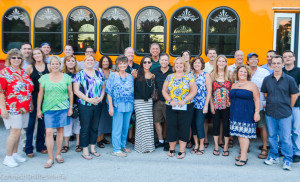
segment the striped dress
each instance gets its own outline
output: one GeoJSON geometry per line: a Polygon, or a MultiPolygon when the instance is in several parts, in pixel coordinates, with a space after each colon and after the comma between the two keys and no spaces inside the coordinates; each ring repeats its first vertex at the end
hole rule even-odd
{"type": "Polygon", "coordinates": [[[140,153],[147,152],[151,152],[155,150],[154,142],[154,138],[153,117],[153,103],[151,98],[147,101],[145,101],[141,99],[136,99],[134,104],[135,104],[136,121],[135,140],[135,145],[134,147],[135,151],[140,153]]]}

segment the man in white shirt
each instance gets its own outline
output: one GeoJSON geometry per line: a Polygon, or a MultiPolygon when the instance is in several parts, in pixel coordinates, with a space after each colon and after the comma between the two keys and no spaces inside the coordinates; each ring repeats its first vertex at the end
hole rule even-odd
{"type": "Polygon", "coordinates": [[[259,61],[258,56],[257,54],[252,52],[253,53],[249,53],[247,57],[247,62],[251,70],[252,75],[251,80],[256,85],[260,92],[260,120],[257,125],[258,128],[260,128],[260,133],[263,145],[261,151],[261,152],[258,156],[258,158],[262,159],[266,159],[268,155],[267,142],[268,138],[266,126],[265,111],[264,109],[266,105],[266,101],[264,95],[261,91],[262,84],[265,77],[269,76],[269,72],[265,69],[258,67],[258,63],[259,61]]]}
{"type": "Polygon", "coordinates": [[[205,67],[204,71],[208,73],[211,73],[213,69],[215,62],[216,57],[217,59],[217,54],[216,49],[212,48],[210,48],[209,50],[208,48],[207,56],[209,60],[206,64],[205,62],[205,67]]]}
{"type": "Polygon", "coordinates": [[[244,52],[240,50],[237,50],[235,53],[234,57],[236,61],[233,65],[229,66],[228,69],[230,72],[233,72],[237,66],[245,64],[243,63],[244,59],[244,52]]]}
{"type": "MultiPolygon", "coordinates": [[[[89,45],[86,49],[85,56],[91,55],[90,56],[94,57],[95,53],[94,48],[93,48],[90,46],[89,45]]],[[[78,61],[78,65],[79,69],[84,69],[85,67],[84,63],[82,62],[84,61],[80,61],[79,63],[78,61]]],[[[95,61],[95,64],[93,68],[96,69],[100,68],[99,67],[99,62],[97,61],[95,61]]]]}
{"type": "Polygon", "coordinates": [[[28,42],[24,42],[23,44],[22,42],[21,48],[20,50],[23,56],[24,56],[24,60],[22,68],[25,70],[28,65],[32,63],[31,55],[32,53],[32,45],[28,42]]]}

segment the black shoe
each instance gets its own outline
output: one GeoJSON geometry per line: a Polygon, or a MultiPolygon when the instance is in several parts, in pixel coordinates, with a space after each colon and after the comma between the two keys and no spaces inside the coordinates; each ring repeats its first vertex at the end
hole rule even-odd
{"type": "Polygon", "coordinates": [[[165,144],[158,141],[155,143],[155,148],[164,147],[165,145],[165,144]]]}
{"type": "Polygon", "coordinates": [[[75,139],[75,138],[73,134],[70,138],[70,141],[74,141],[75,139]]]}
{"type": "Polygon", "coordinates": [[[297,163],[300,162],[300,156],[296,155],[294,155],[293,158],[293,163],[297,163]]]}
{"type": "Polygon", "coordinates": [[[165,151],[169,151],[169,149],[170,147],[168,142],[165,142],[164,147],[163,151],[164,150],[165,151]]]}
{"type": "MultiPolygon", "coordinates": [[[[260,145],[259,148],[259,150],[262,150],[263,145],[260,145]]],[[[267,149],[270,150],[270,146],[267,146],[267,149]]]]}
{"type": "Polygon", "coordinates": [[[55,142],[56,140],[56,135],[53,135],[54,139],[55,142]]]}

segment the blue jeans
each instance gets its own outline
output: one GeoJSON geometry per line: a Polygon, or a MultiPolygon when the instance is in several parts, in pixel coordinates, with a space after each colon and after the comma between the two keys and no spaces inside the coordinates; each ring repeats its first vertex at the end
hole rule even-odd
{"type": "Polygon", "coordinates": [[[207,114],[203,114],[203,109],[195,109],[194,107],[194,114],[192,124],[192,133],[193,135],[197,135],[198,139],[202,139],[205,138],[204,124],[205,116],[207,114]]]}
{"type": "Polygon", "coordinates": [[[266,121],[268,132],[268,137],[270,145],[270,151],[269,155],[273,158],[277,158],[279,157],[278,148],[278,135],[281,145],[281,151],[284,156],[284,161],[287,161],[292,162],[293,160],[293,150],[291,134],[292,128],[292,115],[286,118],[278,119],[276,119],[267,115],[266,116],[266,121]]]}
{"type": "Polygon", "coordinates": [[[113,120],[112,125],[112,134],[111,132],[112,138],[113,152],[117,152],[121,151],[121,149],[126,147],[127,137],[130,122],[131,114],[132,116],[132,111],[128,112],[119,112],[115,111],[118,109],[114,108],[113,120]]]}
{"type": "Polygon", "coordinates": [[[292,134],[293,150],[293,155],[295,155],[300,156],[300,107],[293,107],[292,110],[293,114],[291,115],[293,116],[292,121],[292,134]]]}
{"type": "MultiPolygon", "coordinates": [[[[30,113],[29,118],[28,126],[26,129],[26,137],[25,152],[26,154],[33,153],[33,145],[32,147],[34,129],[37,115],[37,100],[38,94],[36,93],[32,93],[32,100],[34,108],[33,107],[33,112],[30,113]]],[[[45,144],[45,125],[44,120],[38,119],[37,131],[36,144],[36,151],[39,152],[46,149],[45,144]]]]}

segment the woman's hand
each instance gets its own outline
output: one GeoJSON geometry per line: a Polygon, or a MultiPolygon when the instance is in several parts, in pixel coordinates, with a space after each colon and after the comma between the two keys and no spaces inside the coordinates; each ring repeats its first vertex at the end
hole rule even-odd
{"type": "Polygon", "coordinates": [[[70,107],[68,111],[68,116],[71,116],[73,113],[73,108],[70,107]]]}
{"type": "Polygon", "coordinates": [[[184,100],[181,100],[181,101],[177,103],[179,107],[182,107],[186,104],[184,100]]]}
{"type": "Polygon", "coordinates": [[[95,99],[98,105],[102,100],[104,98],[99,97],[96,97],[95,99]]]}
{"type": "Polygon", "coordinates": [[[8,111],[5,109],[1,111],[1,117],[4,119],[8,119],[9,115],[8,111]]]}
{"type": "Polygon", "coordinates": [[[40,119],[44,118],[43,117],[42,111],[38,109],[37,112],[37,117],[40,119]]]}
{"type": "Polygon", "coordinates": [[[98,104],[98,100],[95,98],[90,98],[89,97],[88,102],[93,105],[97,105],[98,104]]]}
{"type": "Polygon", "coordinates": [[[255,112],[254,117],[254,121],[256,122],[260,121],[260,116],[259,112],[255,112]]]}
{"type": "Polygon", "coordinates": [[[203,110],[203,114],[207,114],[208,112],[208,106],[204,106],[203,110]]]}
{"type": "Polygon", "coordinates": [[[170,103],[170,104],[172,107],[176,107],[177,103],[176,101],[172,100],[170,103]]]}
{"type": "Polygon", "coordinates": [[[114,113],[114,108],[113,107],[109,107],[109,115],[112,117],[114,113]]]}

